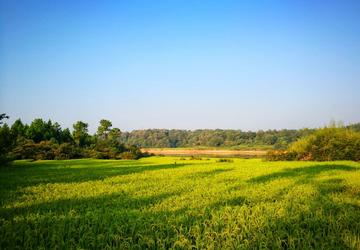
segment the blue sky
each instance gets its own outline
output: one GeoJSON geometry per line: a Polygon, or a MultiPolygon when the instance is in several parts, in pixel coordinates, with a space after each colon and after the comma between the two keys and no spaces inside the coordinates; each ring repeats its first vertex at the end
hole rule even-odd
{"type": "Polygon", "coordinates": [[[11,116],[11,122],[18,117],[27,122],[39,117],[60,122],[64,127],[70,127],[77,120],[88,121],[93,132],[101,118],[110,119],[115,127],[125,130],[148,128],[178,128],[185,129],[208,128],[227,128],[249,130],[284,128],[318,127],[326,124],[333,119],[349,123],[360,122],[360,1],[149,1],[40,1],[0,0],[0,112],[5,112],[11,116]]]}

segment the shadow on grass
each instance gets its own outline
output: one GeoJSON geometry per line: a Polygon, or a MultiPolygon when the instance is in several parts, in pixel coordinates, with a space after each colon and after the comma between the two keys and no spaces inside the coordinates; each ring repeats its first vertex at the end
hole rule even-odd
{"type": "MultiPolygon", "coordinates": [[[[305,239],[299,240],[296,245],[300,245],[304,248],[313,249],[360,249],[360,243],[359,239],[360,233],[360,206],[356,203],[350,203],[348,199],[337,199],[333,197],[349,197],[349,192],[350,189],[342,179],[336,178],[331,178],[326,180],[313,180],[312,185],[317,191],[314,196],[309,199],[306,204],[307,208],[303,211],[297,211],[298,207],[292,204],[288,204],[285,215],[275,221],[269,218],[270,231],[282,231],[291,228],[291,225],[297,225],[301,233],[310,235],[312,239],[319,239],[318,241],[314,240],[311,242],[305,239]]],[[[283,248],[294,248],[294,242],[291,242],[290,236],[282,236],[282,244],[283,248]]],[[[338,167],[338,169],[348,171],[354,171],[351,169],[338,167]]],[[[354,202],[354,199],[349,199],[354,202]]]]}
{"type": "Polygon", "coordinates": [[[214,210],[220,209],[223,207],[231,207],[242,206],[251,204],[251,203],[246,197],[242,196],[238,196],[230,199],[221,200],[212,204],[209,207],[212,209],[216,209],[214,210]]]}
{"type": "Polygon", "coordinates": [[[104,161],[94,162],[86,162],[62,161],[59,165],[59,163],[44,162],[40,164],[38,163],[18,165],[15,168],[1,169],[0,176],[0,190],[12,190],[21,187],[32,186],[40,184],[55,183],[66,183],[81,182],[99,180],[103,180],[110,177],[121,176],[140,173],[147,171],[152,171],[170,169],[174,169],[184,167],[191,165],[190,163],[178,164],[169,164],[147,165],[147,164],[134,161],[112,161],[108,162],[104,161]]]}
{"type": "Polygon", "coordinates": [[[39,247],[69,249],[81,248],[86,249],[102,249],[110,246],[119,249],[129,248],[136,245],[146,247],[146,239],[168,239],[167,246],[172,244],[170,236],[176,236],[176,229],[167,222],[181,218],[180,221],[185,223],[186,219],[182,217],[186,210],[153,212],[149,209],[155,205],[181,193],[163,193],[151,196],[139,197],[134,197],[122,192],[100,196],[42,203],[24,207],[0,210],[0,218],[6,219],[9,223],[3,224],[0,220],[0,233],[1,237],[0,242],[1,249],[7,249],[15,247],[34,249],[39,247]]]}
{"type": "Polygon", "coordinates": [[[151,196],[137,197],[133,197],[124,192],[114,192],[116,193],[92,197],[88,197],[68,199],[63,199],[24,206],[12,208],[1,208],[0,213],[2,217],[9,219],[19,215],[25,214],[32,211],[36,211],[38,213],[43,213],[50,212],[59,216],[71,210],[76,210],[76,212],[82,214],[88,211],[106,210],[114,212],[129,210],[139,209],[140,211],[175,195],[179,195],[179,192],[167,192],[151,196]]]}
{"type": "Polygon", "coordinates": [[[174,248],[181,241],[185,244],[183,248],[195,247],[204,248],[211,245],[215,248],[226,248],[230,240],[233,248],[257,249],[261,248],[276,249],[356,249],[357,244],[352,237],[358,237],[360,233],[360,207],[356,204],[334,202],[329,196],[335,192],[344,192],[337,187],[345,184],[337,178],[318,182],[318,188],[321,192],[307,201],[305,205],[309,208],[301,211],[293,204],[284,207],[284,216],[276,216],[264,209],[260,214],[255,212],[256,206],[265,203],[261,201],[253,202],[241,196],[218,202],[199,210],[187,208],[160,210],[155,206],[169,199],[175,199],[183,194],[179,192],[166,192],[150,196],[134,197],[122,192],[102,196],[68,200],[62,200],[34,205],[26,207],[1,210],[1,217],[8,221],[0,229],[0,245],[2,249],[27,247],[32,248],[45,248],[50,249],[56,247],[66,249],[81,248],[85,249],[94,248],[136,248],[143,249],[174,248]],[[237,232],[230,235],[224,232],[237,232]],[[245,206],[245,210],[236,210],[245,206]]]}
{"type": "MultiPolygon", "coordinates": [[[[303,174],[297,174],[287,171],[278,175],[270,175],[270,178],[265,178],[266,181],[274,179],[274,176],[280,177],[293,178],[301,176],[301,183],[296,182],[282,189],[278,192],[262,198],[263,199],[252,199],[252,197],[239,196],[234,198],[223,200],[212,204],[211,209],[220,210],[224,207],[228,209],[252,209],[258,206],[273,207],[270,210],[264,209],[262,214],[263,218],[261,226],[256,228],[257,234],[249,233],[255,238],[261,235],[258,241],[266,240],[265,248],[276,249],[360,249],[360,206],[357,200],[358,193],[354,192],[352,187],[348,186],[344,180],[339,178],[332,178],[324,180],[318,180],[314,179],[315,175],[324,171],[329,171],[328,167],[321,168],[314,166],[310,171],[299,171],[303,174]],[[293,189],[298,188],[298,184],[306,183],[305,178],[312,178],[311,186],[316,190],[313,194],[305,197],[292,197],[287,194],[293,189]],[[278,209],[284,212],[279,215],[275,214],[278,209]]],[[[343,166],[336,166],[335,169],[349,171],[354,171],[354,169],[343,166]]],[[[255,245],[250,248],[259,248],[255,245]]],[[[259,182],[251,182],[254,184],[259,182]]],[[[247,215],[251,216],[251,212],[247,215]]]]}
{"type": "Polygon", "coordinates": [[[193,179],[200,178],[206,178],[215,176],[219,174],[229,172],[233,170],[233,168],[228,168],[230,169],[216,169],[208,171],[200,172],[193,173],[185,176],[185,178],[189,178],[193,179]]]}
{"type": "Polygon", "coordinates": [[[53,168],[56,169],[70,167],[80,167],[84,165],[88,167],[108,166],[116,166],[139,165],[146,165],[147,163],[143,161],[131,160],[114,160],[108,159],[110,160],[94,159],[73,159],[69,160],[41,160],[37,161],[29,160],[21,160],[13,162],[5,168],[12,169],[22,169],[27,168],[25,169],[37,168],[35,169],[44,168],[49,169],[53,168]]]}
{"type": "Polygon", "coordinates": [[[263,183],[272,181],[281,178],[293,178],[297,177],[314,178],[315,176],[324,172],[335,171],[357,171],[358,169],[354,167],[345,165],[313,165],[313,166],[294,168],[289,168],[285,169],[282,171],[266,175],[264,175],[252,178],[248,181],[251,183],[263,183]]]}
{"type": "MultiPolygon", "coordinates": [[[[320,173],[336,170],[343,171],[355,171],[356,168],[340,165],[316,165],[302,168],[290,169],[252,179],[247,185],[271,181],[277,178],[313,178],[312,184],[316,191],[314,196],[310,196],[304,201],[295,197],[287,201],[286,191],[279,193],[276,202],[280,202],[281,207],[274,206],[273,210],[265,208],[273,206],[267,199],[251,201],[251,197],[239,196],[215,202],[208,206],[194,209],[184,208],[172,210],[170,206],[164,209],[156,206],[169,199],[175,201],[184,194],[180,192],[166,192],[151,196],[137,197],[121,192],[101,196],[49,202],[18,208],[0,210],[0,233],[0,249],[25,248],[33,249],[37,248],[52,249],[56,247],[62,249],[102,249],[106,248],[125,249],[137,249],[202,248],[211,247],[217,249],[231,248],[248,249],[354,249],[360,248],[360,208],[358,204],[333,199],[333,195],[340,195],[348,191],[346,184],[341,178],[322,180],[313,179],[320,173]],[[280,208],[284,211],[280,216],[275,213],[280,208]]],[[[232,170],[219,169],[219,171],[204,172],[205,177],[232,170]]],[[[158,165],[158,169],[175,168],[173,164],[158,165]]],[[[153,167],[155,166],[133,166],[133,171],[147,171],[140,167],[153,167]]],[[[182,167],[189,164],[177,164],[176,167],[182,167]]],[[[94,176],[99,177],[97,171],[94,176]]],[[[295,184],[289,188],[297,187],[295,184]]],[[[125,171],[121,174],[129,174],[125,171]]]]}

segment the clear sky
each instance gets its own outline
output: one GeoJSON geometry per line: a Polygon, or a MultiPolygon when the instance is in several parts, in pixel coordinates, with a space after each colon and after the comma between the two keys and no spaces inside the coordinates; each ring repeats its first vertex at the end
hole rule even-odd
{"type": "Polygon", "coordinates": [[[319,127],[334,119],[348,123],[360,121],[360,1],[316,1],[207,1],[194,0],[148,1],[127,0],[115,1],[54,1],[0,0],[0,112],[6,112],[13,120],[20,117],[26,123],[38,117],[54,120],[69,128],[76,120],[84,120],[90,124],[90,128],[93,132],[101,118],[110,119],[115,127],[125,130],[148,128],[178,128],[185,129],[208,128],[227,128],[248,130],[285,128],[319,127]]]}

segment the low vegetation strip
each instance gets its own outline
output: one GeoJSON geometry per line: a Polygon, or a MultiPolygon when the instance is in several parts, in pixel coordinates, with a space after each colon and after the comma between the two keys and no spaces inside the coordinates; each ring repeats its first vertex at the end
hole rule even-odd
{"type": "Polygon", "coordinates": [[[217,157],[215,156],[222,157],[260,157],[266,155],[267,151],[263,150],[241,150],[219,149],[190,149],[192,148],[187,149],[181,148],[183,149],[161,148],[142,148],[141,151],[145,153],[146,152],[156,155],[173,156],[210,156],[217,157]]]}
{"type": "Polygon", "coordinates": [[[182,157],[149,157],[138,160],[97,160],[93,159],[38,161],[15,161],[12,165],[0,168],[0,249],[360,249],[360,163],[346,161],[324,162],[268,162],[258,159],[199,160],[182,157]]]}

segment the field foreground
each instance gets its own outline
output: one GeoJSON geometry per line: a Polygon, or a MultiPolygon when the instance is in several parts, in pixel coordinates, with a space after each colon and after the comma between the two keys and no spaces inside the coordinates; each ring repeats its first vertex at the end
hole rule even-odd
{"type": "Polygon", "coordinates": [[[182,160],[178,157],[150,157],[136,161],[114,160],[93,160],[43,161],[34,162],[18,161],[13,166],[0,168],[0,249],[35,249],[39,248],[54,249],[68,249],[81,248],[85,249],[114,248],[120,249],[169,248],[179,248],[252,249],[256,248],[311,249],[360,249],[360,164],[353,162],[265,162],[258,159],[236,159],[232,162],[217,162],[217,159],[203,160],[182,160]]]}

